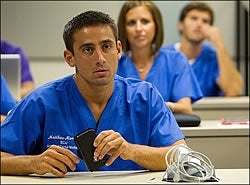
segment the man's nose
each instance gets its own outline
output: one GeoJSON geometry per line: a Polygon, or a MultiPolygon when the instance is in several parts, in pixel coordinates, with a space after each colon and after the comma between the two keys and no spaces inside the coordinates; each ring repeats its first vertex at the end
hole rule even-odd
{"type": "Polygon", "coordinates": [[[200,19],[197,20],[197,25],[200,27],[202,27],[204,23],[202,23],[204,22],[200,19]]]}
{"type": "Polygon", "coordinates": [[[96,52],[98,59],[99,62],[104,62],[105,60],[104,56],[103,55],[102,51],[99,47],[98,49],[97,47],[96,52]]]}

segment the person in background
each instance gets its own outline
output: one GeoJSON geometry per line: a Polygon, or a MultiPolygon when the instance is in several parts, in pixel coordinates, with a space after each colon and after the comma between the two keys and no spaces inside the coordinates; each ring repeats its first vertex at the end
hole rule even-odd
{"type": "Polygon", "coordinates": [[[198,80],[203,93],[205,97],[212,96],[237,96],[241,95],[243,87],[243,80],[241,75],[234,65],[227,51],[220,31],[217,27],[213,26],[214,18],[214,14],[212,9],[207,3],[203,2],[199,2],[195,1],[187,4],[181,11],[179,19],[178,27],[180,35],[180,41],[167,46],[168,49],[180,51],[186,55],[191,65],[198,80]],[[206,40],[210,42],[210,43],[203,42],[206,40]]]}
{"type": "Polygon", "coordinates": [[[32,74],[30,68],[29,62],[27,57],[23,49],[8,42],[4,40],[1,40],[1,54],[19,54],[21,58],[21,98],[23,98],[29,93],[33,90],[34,90],[35,86],[32,74]]]}
{"type": "Polygon", "coordinates": [[[50,173],[62,178],[68,171],[86,171],[87,169],[82,160],[77,157],[77,148],[73,137],[89,128],[95,129],[97,136],[92,144],[95,148],[94,157],[101,160],[107,154],[109,158],[105,164],[97,170],[139,170],[146,169],[155,171],[166,170],[165,154],[174,146],[181,144],[186,145],[185,138],[169,108],[165,104],[164,100],[157,89],[147,82],[134,79],[127,79],[116,75],[118,60],[121,55],[121,43],[118,39],[117,27],[114,20],[107,14],[91,10],[77,15],[65,25],[63,36],[65,44],[64,57],[68,65],[75,68],[75,73],[58,80],[47,83],[37,88],[15,106],[1,125],[1,174],[18,175],[37,174],[42,175],[46,173],[50,173]]]}
{"type": "Polygon", "coordinates": [[[156,5],[151,1],[126,1],[122,7],[118,19],[119,40],[121,40],[123,52],[122,56],[119,61],[117,74],[124,77],[130,77],[149,82],[153,84],[159,91],[163,97],[167,106],[175,113],[181,113],[192,114],[192,108],[191,104],[198,100],[203,96],[196,78],[190,66],[186,57],[180,52],[171,51],[161,48],[163,41],[163,23],[160,11],[156,5]]]}
{"type": "Polygon", "coordinates": [[[6,81],[1,72],[1,123],[3,122],[7,115],[10,110],[15,106],[16,102],[10,91],[10,90],[6,81]]]}

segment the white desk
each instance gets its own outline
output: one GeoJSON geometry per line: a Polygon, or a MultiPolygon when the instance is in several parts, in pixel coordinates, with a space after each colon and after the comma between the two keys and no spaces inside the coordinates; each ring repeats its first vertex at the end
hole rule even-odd
{"type": "MultiPolygon", "coordinates": [[[[165,172],[158,172],[136,171],[111,171],[107,172],[68,172],[64,178],[57,178],[51,175],[39,176],[35,175],[27,176],[1,176],[1,184],[174,184],[171,182],[162,181],[165,172]],[[155,180],[149,180],[153,178],[155,180]]],[[[201,182],[201,184],[249,184],[249,169],[215,169],[216,177],[221,180],[218,182],[201,182]]],[[[188,183],[177,183],[180,184],[186,184],[188,183]]],[[[190,184],[194,183],[189,183],[190,184]]]]}
{"type": "Polygon", "coordinates": [[[219,120],[206,120],[201,122],[200,126],[196,127],[180,127],[186,137],[186,141],[189,147],[191,147],[193,150],[201,152],[209,157],[213,163],[216,169],[230,169],[245,168],[249,168],[249,125],[221,125],[219,120]]]}
{"type": "Polygon", "coordinates": [[[209,120],[220,119],[223,117],[227,117],[244,116],[249,117],[249,96],[243,96],[239,97],[205,97],[201,99],[193,104],[192,103],[193,113],[198,115],[200,116],[202,120],[209,120]]]}

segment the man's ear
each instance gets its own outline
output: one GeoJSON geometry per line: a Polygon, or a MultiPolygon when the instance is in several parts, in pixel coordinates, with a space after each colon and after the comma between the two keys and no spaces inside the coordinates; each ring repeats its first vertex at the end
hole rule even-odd
{"type": "Polygon", "coordinates": [[[73,55],[69,50],[64,50],[64,57],[66,61],[70,67],[74,67],[75,65],[75,63],[73,55]]]}
{"type": "Polygon", "coordinates": [[[120,41],[118,39],[117,44],[117,49],[118,53],[117,51],[118,59],[122,58],[121,57],[122,49],[122,45],[120,41]]]}
{"type": "Polygon", "coordinates": [[[182,33],[183,27],[183,23],[182,22],[178,22],[178,29],[179,33],[182,33]]]}

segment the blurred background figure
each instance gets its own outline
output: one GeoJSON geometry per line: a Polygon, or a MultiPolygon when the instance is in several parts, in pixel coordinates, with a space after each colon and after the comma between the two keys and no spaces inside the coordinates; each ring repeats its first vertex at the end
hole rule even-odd
{"type": "Polygon", "coordinates": [[[30,68],[29,61],[23,49],[8,42],[3,40],[1,40],[1,54],[19,54],[21,58],[21,98],[23,98],[30,92],[35,88],[35,86],[32,74],[30,68]]]}
{"type": "Polygon", "coordinates": [[[217,27],[213,26],[214,18],[214,13],[211,7],[207,3],[203,2],[199,2],[195,1],[189,3],[181,10],[179,18],[178,28],[180,35],[180,41],[167,46],[168,49],[180,51],[184,53],[187,57],[199,82],[201,88],[203,92],[204,96],[237,96],[241,95],[243,88],[243,80],[241,75],[234,65],[227,51],[220,31],[217,27]],[[204,42],[205,40],[211,43],[204,42]]]}
{"type": "Polygon", "coordinates": [[[6,117],[9,111],[15,106],[16,102],[10,91],[7,83],[5,79],[2,74],[1,72],[1,124],[6,117]]]}
{"type": "Polygon", "coordinates": [[[162,17],[159,8],[151,1],[126,1],[122,7],[118,19],[118,37],[122,44],[123,56],[119,59],[117,74],[124,77],[132,77],[140,80],[144,80],[153,84],[160,92],[168,107],[175,113],[185,113],[189,114],[192,113],[192,108],[191,104],[198,100],[203,96],[197,80],[187,59],[181,52],[172,51],[162,48],[164,34],[162,17]]]}

